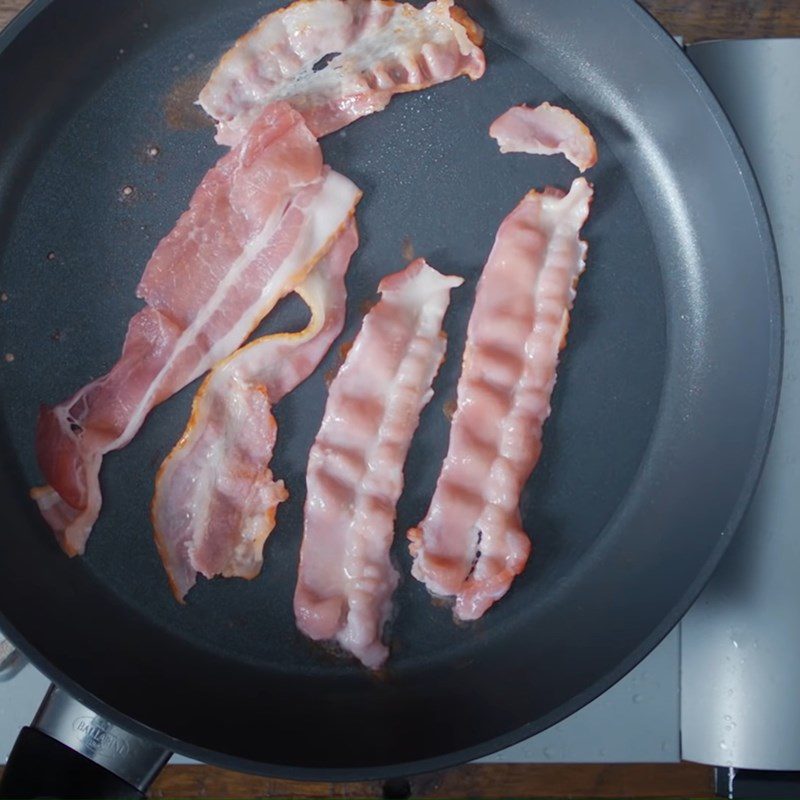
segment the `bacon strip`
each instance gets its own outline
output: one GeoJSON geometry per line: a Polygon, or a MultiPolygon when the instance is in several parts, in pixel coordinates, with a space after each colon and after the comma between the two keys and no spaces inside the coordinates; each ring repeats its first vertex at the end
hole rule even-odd
{"type": "Polygon", "coordinates": [[[434,0],[422,9],[389,0],[300,0],[265,17],[225,55],[200,94],[199,103],[218,123],[217,141],[221,144],[236,145],[266,104],[285,99],[302,114],[313,133],[319,137],[337,130],[363,116],[382,110],[395,94],[422,89],[465,75],[477,80],[485,70],[485,58],[480,48],[483,32],[463,11],[453,6],[453,0],[434,0]],[[319,68],[326,56],[333,56],[326,65],[319,68]]]}
{"type": "Polygon", "coordinates": [[[353,220],[297,291],[311,309],[311,320],[303,332],[267,336],[250,343],[216,366],[206,379],[194,399],[191,417],[184,435],[162,465],[157,478],[152,513],[156,541],[176,597],[181,603],[200,573],[209,578],[219,575],[252,579],[261,571],[263,545],[274,526],[277,506],[288,497],[282,481],[275,481],[269,467],[277,431],[271,408],[311,374],[342,330],[346,308],[345,272],[359,241],[353,220]]]}
{"type": "Polygon", "coordinates": [[[448,453],[426,518],[408,534],[413,562],[412,574],[435,595],[455,597],[455,616],[463,620],[475,620],[508,591],[515,576],[525,567],[531,544],[521,528],[519,496],[540,455],[542,427],[549,415],[559,353],[564,344],[578,279],[584,268],[587,246],[579,237],[594,192],[583,178],[575,181],[568,196],[558,190],[528,194],[502,224],[480,281],[470,322],[448,453]]]}
{"type": "Polygon", "coordinates": [[[137,293],[148,305],[131,319],[120,360],[107,375],[85,387],[63,404],[41,410],[36,439],[38,461],[49,485],[31,493],[68,555],[82,553],[102,503],[98,477],[103,454],[124,447],[141,427],[148,412],[235,350],[281,298],[301,283],[350,216],[361,192],[347,179],[323,166],[320,148],[299,114],[283,102],[267,108],[238,147],[223,157],[205,177],[175,228],[158,246],[146,268],[137,293]]]}
{"type": "Polygon", "coordinates": [[[313,640],[334,640],[372,669],[380,666],[389,653],[381,638],[399,576],[388,556],[394,530],[395,506],[403,487],[403,465],[422,409],[432,397],[432,383],[444,356],[446,343],[441,322],[449,303],[450,290],[463,282],[460,278],[443,276],[419,259],[402,271],[382,280],[379,290],[383,298],[367,315],[347,359],[332,384],[322,425],[309,456],[304,532],[294,606],[298,628],[313,640]]]}
{"type": "Polygon", "coordinates": [[[597,149],[595,141],[588,127],[569,111],[546,102],[533,109],[524,105],[513,107],[498,118],[490,128],[490,135],[497,140],[502,153],[524,153],[546,155],[562,154],[583,172],[595,165],[597,161],[597,149]]]}

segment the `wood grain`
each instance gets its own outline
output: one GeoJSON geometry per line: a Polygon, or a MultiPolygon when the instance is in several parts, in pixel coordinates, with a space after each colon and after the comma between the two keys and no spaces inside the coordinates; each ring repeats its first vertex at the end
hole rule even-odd
{"type": "MultiPolygon", "coordinates": [[[[712,769],[698,765],[672,764],[668,765],[469,765],[442,773],[410,779],[408,788],[401,783],[387,787],[401,794],[406,787],[413,797],[445,798],[566,797],[624,798],[677,797],[705,798],[714,796],[712,769]]],[[[674,35],[682,35],[687,42],[717,38],[800,37],[800,2],[796,0],[642,0],[642,4],[674,35]]],[[[332,784],[282,781],[257,777],[204,766],[170,766],[160,776],[150,793],[154,797],[228,797],[232,798],[279,797],[299,798],[382,797],[386,788],[381,782],[332,784]]],[[[0,30],[26,5],[26,0],[0,0],[0,30]]]]}
{"type": "Polygon", "coordinates": [[[0,30],[27,4],[27,0],[0,0],[0,30]]]}
{"type": "Polygon", "coordinates": [[[728,38],[750,38],[795,37],[800,36],[800,2],[796,0],[639,0],[673,35],[681,35],[689,43],[707,39],[728,38]]]}
{"type": "Polygon", "coordinates": [[[469,765],[442,773],[410,779],[407,788],[400,781],[385,785],[379,782],[333,784],[291,782],[245,775],[209,767],[171,766],[162,773],[150,793],[154,798],[203,797],[251,798],[257,797],[316,798],[358,797],[369,798],[383,797],[385,787],[389,796],[406,796],[404,789],[414,798],[450,799],[472,797],[485,799],[566,797],[581,798],[653,798],[658,797],[709,798],[714,796],[713,773],[709,768],[691,764],[664,765],[469,765]]]}
{"type": "Polygon", "coordinates": [[[528,798],[636,798],[642,800],[653,798],[692,798],[702,800],[715,797],[712,769],[698,765],[685,763],[681,764],[595,765],[526,765],[516,764],[468,765],[441,773],[416,777],[409,780],[331,783],[293,781],[265,778],[206,766],[171,765],[166,767],[149,792],[150,798],[230,798],[234,800],[249,798],[380,798],[388,797],[438,800],[528,798]]]}
{"type": "MultiPolygon", "coordinates": [[[[642,4],[674,35],[682,35],[687,42],[718,38],[800,37],[800,2],[796,0],[641,0],[642,4]]],[[[0,29],[5,26],[12,17],[27,4],[27,0],[0,0],[0,29]]]]}

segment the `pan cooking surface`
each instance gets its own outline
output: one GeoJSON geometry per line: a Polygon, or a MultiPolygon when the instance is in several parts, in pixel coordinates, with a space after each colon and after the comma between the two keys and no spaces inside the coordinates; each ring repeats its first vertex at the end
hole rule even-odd
{"type": "MultiPolygon", "coordinates": [[[[660,425],[690,436],[697,407],[690,402],[708,365],[702,337],[719,335],[709,296],[701,233],[681,197],[682,166],[669,161],[644,109],[617,95],[609,65],[590,65],[581,51],[564,59],[565,40],[553,26],[508,28],[502,18],[516,3],[497,3],[475,13],[487,29],[487,74],[475,84],[465,79],[395,99],[389,108],[322,140],[327,162],[365,190],[358,217],[362,244],[348,270],[348,321],[339,344],[352,340],[381,276],[403,267],[411,249],[442,271],[465,276],[447,319],[448,356],[410,452],[393,554],[403,576],[391,630],[392,653],[386,674],[379,678],[305,640],[295,630],[291,605],[301,533],[306,459],[324,409],[327,375],[341,360],[337,344],[315,375],[276,407],[280,435],[272,467],[291,492],[266,547],[264,570],[256,580],[201,580],[182,608],[173,599],[152,539],[149,510],[156,470],[184,428],[196,383],[155,410],[130,446],[106,457],[102,477],[105,504],[84,558],[66,562],[23,492],[40,481],[32,447],[38,403],[56,403],[110,368],[118,356],[128,321],[141,305],[133,293],[147,259],[182,211],[203,174],[224,151],[192,101],[218,55],[276,2],[119,2],[113,14],[80,0],[98,19],[95,34],[79,33],[54,3],[18,41],[40,29],[43,66],[24,72],[12,98],[13,142],[0,173],[0,324],[2,445],[8,482],[19,507],[2,544],[32,574],[48,568],[53,581],[29,581],[29,597],[53,590],[51,619],[12,619],[40,656],[101,700],[190,744],[280,766],[369,768],[429,758],[473,747],[527,724],[554,721],[582,691],[586,699],[659,626],[711,561],[720,537],[686,550],[686,525],[677,517],[675,542],[694,567],[665,578],[670,497],[650,495],[642,482],[662,487],[671,480],[650,457],[660,425]],[[588,174],[597,194],[585,235],[590,247],[538,468],[526,489],[521,512],[535,550],[509,595],[476,624],[455,626],[448,607],[431,601],[423,586],[410,578],[404,531],[423,517],[448,443],[446,408],[453,400],[474,288],[500,222],[530,187],[569,186],[577,171],[563,159],[501,154],[488,135],[489,123],[512,104],[547,101],[567,106],[587,122],[598,140],[600,164],[588,174]],[[258,740],[219,729],[221,718],[240,719],[255,707],[269,714],[282,735],[258,740]],[[76,656],[76,648],[112,655],[124,633],[111,627],[127,627],[129,662],[112,664],[101,678],[76,656]],[[456,725],[445,737],[439,724],[406,735],[430,702],[456,725]],[[325,724],[344,726],[353,748],[325,741],[325,724]],[[167,685],[204,699],[202,715],[186,698],[165,700],[167,685]],[[72,28],[48,51],[47,18],[72,28]],[[148,698],[144,673],[165,677],[148,698]],[[360,762],[345,761],[361,740],[360,762]],[[63,627],[58,637],[45,633],[48,624],[63,627]],[[391,717],[396,733],[380,728],[391,717]]],[[[738,471],[724,488],[714,488],[708,516],[694,515],[695,527],[721,526],[743,485],[768,402],[761,397],[740,412],[748,425],[735,445],[738,471]]],[[[301,303],[290,297],[259,331],[299,329],[307,316],[301,303]]],[[[773,319],[760,315],[765,354],[774,344],[773,319]]],[[[672,500],[684,510],[688,488],[676,485],[672,500]]],[[[556,19],[557,3],[530,3],[556,19]]],[[[769,359],[753,356],[768,383],[769,359]]]]}
{"type": "MultiPolygon", "coordinates": [[[[32,436],[39,402],[58,403],[94,376],[105,374],[119,355],[128,320],[141,305],[133,293],[149,254],[175,221],[201,177],[223,151],[213,143],[213,130],[170,131],[160,100],[197,68],[199,58],[214,58],[250,19],[241,14],[213,16],[165,36],[157,45],[170,53],[175,70],[160,70],[146,49],[121,55],[112,74],[60,127],[37,164],[13,225],[3,259],[8,318],[2,352],[14,352],[15,393],[3,398],[14,449],[20,453],[28,483],[38,482],[32,436]],[[47,298],[47,317],[29,313],[47,298]]],[[[612,151],[600,140],[601,165],[592,176],[598,196],[586,234],[592,248],[563,364],[542,462],[526,494],[523,519],[537,550],[511,597],[481,623],[461,629],[452,625],[448,607],[432,607],[423,585],[408,578],[399,593],[393,669],[458,648],[468,651],[503,617],[541,605],[597,537],[627,490],[651,432],[663,375],[665,324],[658,263],[644,214],[612,151]],[[617,463],[610,477],[605,454],[613,452],[617,463]]],[[[427,409],[407,465],[407,490],[398,511],[398,531],[404,531],[423,517],[446,449],[448,425],[442,406],[453,399],[474,288],[500,222],[530,187],[568,186],[576,171],[560,159],[502,155],[488,135],[489,123],[513,103],[543,99],[565,102],[559,90],[506,50],[489,45],[486,79],[471,84],[464,79],[427,92],[400,97],[390,108],[326,138],[326,160],[366,191],[358,216],[363,243],[349,271],[349,321],[342,341],[351,341],[381,277],[402,267],[406,242],[443,272],[464,275],[469,285],[455,293],[447,327],[450,356],[436,383],[437,396],[427,409]]],[[[182,609],[171,596],[151,535],[149,508],[156,470],[183,430],[196,383],[156,411],[131,446],[108,457],[104,471],[105,509],[90,541],[85,564],[103,585],[161,625],[231,655],[287,667],[316,653],[322,670],[359,670],[355,663],[333,662],[295,634],[291,605],[302,526],[305,465],[325,405],[325,375],[338,361],[333,351],[316,375],[277,408],[280,435],[273,471],[286,480],[292,499],[282,506],[266,551],[264,573],[256,580],[203,581],[182,609]]],[[[300,329],[304,320],[302,303],[293,303],[268,323],[271,330],[300,329]]],[[[407,578],[410,562],[402,535],[394,551],[407,578]]]]}

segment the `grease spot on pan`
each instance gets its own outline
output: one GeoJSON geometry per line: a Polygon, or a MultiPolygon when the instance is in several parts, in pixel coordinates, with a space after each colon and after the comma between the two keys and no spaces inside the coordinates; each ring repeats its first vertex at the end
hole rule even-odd
{"type": "Polygon", "coordinates": [[[329,388],[333,382],[344,363],[348,354],[353,346],[353,341],[342,343],[338,349],[336,361],[332,367],[325,373],[324,377],[326,386],[329,388]]]}
{"type": "Polygon", "coordinates": [[[177,81],[163,99],[162,104],[165,120],[168,126],[174,130],[187,131],[213,127],[213,120],[195,103],[201,90],[207,81],[216,63],[210,62],[177,81]]]}
{"type": "Polygon", "coordinates": [[[415,250],[410,236],[407,235],[404,239],[401,252],[404,259],[409,262],[413,261],[415,258],[415,250]]]}
{"type": "Polygon", "coordinates": [[[157,144],[153,142],[148,142],[143,145],[137,146],[134,151],[134,154],[138,161],[146,164],[155,162],[161,154],[161,147],[157,144]]]}

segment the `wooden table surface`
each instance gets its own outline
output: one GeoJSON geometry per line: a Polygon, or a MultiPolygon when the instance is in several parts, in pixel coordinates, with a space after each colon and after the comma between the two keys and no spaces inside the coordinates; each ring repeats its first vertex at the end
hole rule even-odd
{"type": "MultiPolygon", "coordinates": [[[[662,765],[469,765],[438,774],[412,778],[406,786],[401,782],[386,786],[380,782],[349,784],[299,783],[254,777],[205,766],[170,766],[162,774],[151,791],[153,797],[383,797],[386,790],[396,796],[442,798],[482,797],[489,798],[526,797],[680,797],[705,798],[714,796],[712,769],[692,764],[662,765]]],[[[718,38],[800,37],[800,0],[642,0],[642,4],[674,35],[682,35],[687,43],[718,38]]],[[[26,4],[28,0],[0,0],[0,30],[26,4]]]]}
{"type": "MultiPolygon", "coordinates": [[[[800,2],[796,0],[641,0],[642,4],[647,8],[674,34],[683,36],[688,43],[713,38],[800,37],[800,2]]],[[[28,0],[0,0],[0,30],[22,8],[26,5],[28,0]]]]}

